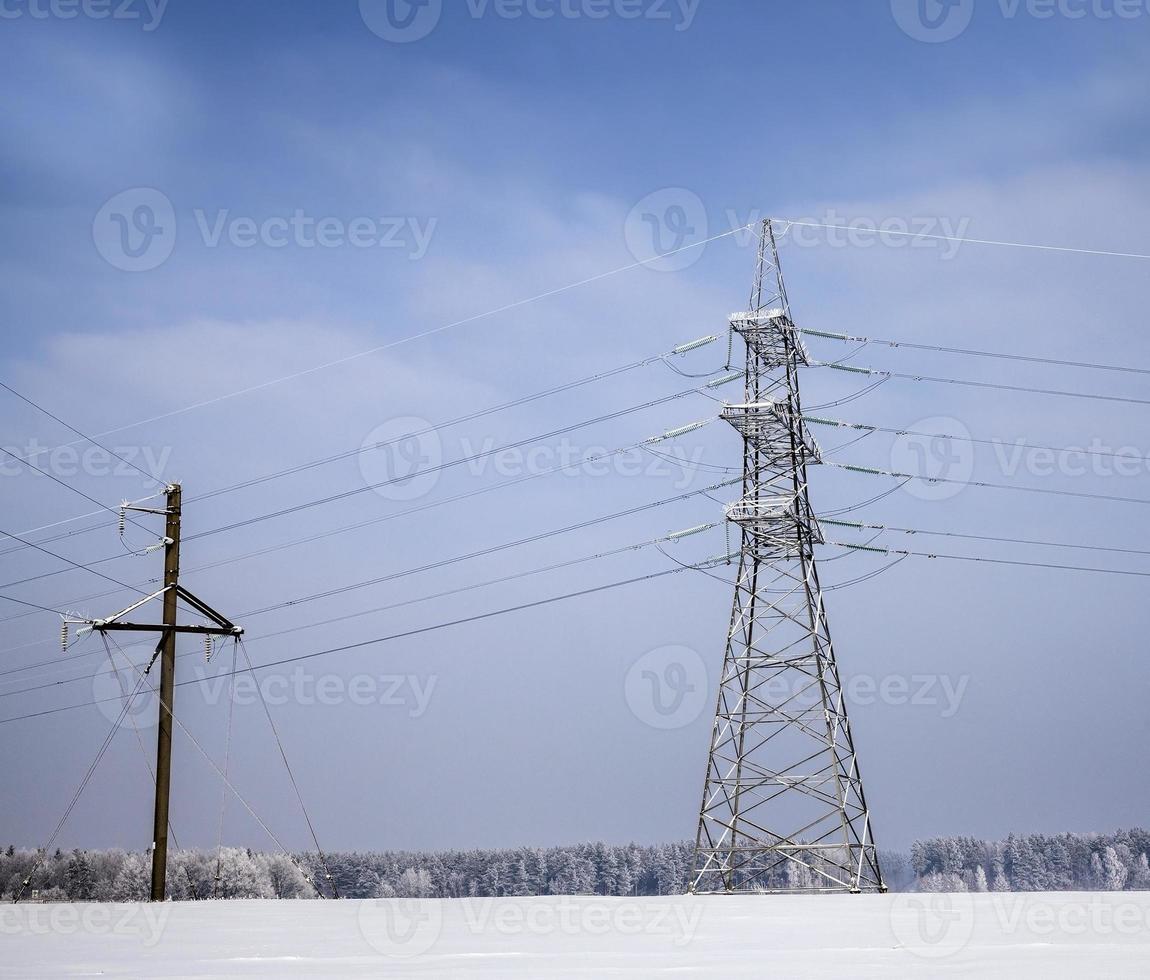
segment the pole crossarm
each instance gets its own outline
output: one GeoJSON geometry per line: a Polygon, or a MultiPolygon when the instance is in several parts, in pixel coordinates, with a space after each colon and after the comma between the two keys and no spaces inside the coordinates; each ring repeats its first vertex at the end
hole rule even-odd
{"type": "Polygon", "coordinates": [[[237,637],[244,635],[244,628],[236,625],[182,586],[175,584],[160,589],[107,618],[96,620],[68,620],[73,623],[83,623],[85,628],[79,632],[92,631],[96,632],[119,631],[168,632],[237,637]],[[171,590],[189,606],[213,622],[215,626],[189,626],[165,624],[139,624],[122,621],[122,618],[151,601],[165,596],[171,590]]]}
{"type": "Polygon", "coordinates": [[[163,624],[146,624],[124,623],[115,622],[99,624],[92,627],[92,631],[101,633],[115,631],[153,632],[218,636],[242,636],[244,631],[241,627],[226,628],[207,626],[187,626],[183,625],[167,626],[163,624]]]}

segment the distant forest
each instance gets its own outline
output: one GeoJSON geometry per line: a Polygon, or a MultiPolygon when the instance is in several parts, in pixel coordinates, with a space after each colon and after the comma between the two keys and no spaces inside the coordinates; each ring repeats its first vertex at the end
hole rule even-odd
{"type": "MultiPolygon", "coordinates": [[[[177,901],[219,898],[316,898],[318,888],[327,898],[337,893],[341,898],[434,897],[447,898],[558,895],[645,896],[683,894],[693,861],[693,843],[682,842],[655,846],[584,844],[563,847],[427,852],[351,852],[326,854],[326,868],[315,854],[272,855],[232,847],[213,852],[179,851],[169,856],[169,897],[177,901]]],[[[1150,831],[1130,830],[1109,834],[1013,835],[1000,843],[966,838],[937,838],[916,842],[910,853],[880,852],[884,873],[892,891],[965,891],[1150,890],[1150,831]]],[[[0,887],[7,902],[29,881],[23,898],[44,901],[138,901],[148,898],[150,865],[148,854],[111,850],[58,850],[48,856],[10,846],[0,853],[0,887]]]]}

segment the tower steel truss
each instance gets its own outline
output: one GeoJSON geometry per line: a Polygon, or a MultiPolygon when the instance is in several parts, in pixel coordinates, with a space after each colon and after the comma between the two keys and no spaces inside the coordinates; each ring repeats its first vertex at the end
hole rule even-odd
{"type": "Polygon", "coordinates": [[[741,338],[746,352],[745,401],[725,406],[722,417],[742,436],[744,451],[743,495],[725,508],[728,519],[741,533],[741,555],[700,814],[691,891],[697,893],[800,891],[815,892],[885,891],[813,552],[822,539],[808,495],[808,467],[820,463],[819,449],[803,423],[797,371],[809,361],[793,321],[780,267],[774,228],[769,220],[763,223],[750,310],[731,316],[731,330],[741,338]]]}

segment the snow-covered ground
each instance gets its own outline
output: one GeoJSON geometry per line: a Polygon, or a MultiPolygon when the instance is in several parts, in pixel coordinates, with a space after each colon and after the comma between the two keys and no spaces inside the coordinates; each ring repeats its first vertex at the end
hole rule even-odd
{"type": "Polygon", "coordinates": [[[149,905],[10,905],[0,908],[0,977],[381,977],[585,978],[590,976],[681,977],[1002,977],[1012,979],[1150,976],[1150,892],[1009,894],[605,899],[586,897],[434,901],[214,902],[149,905]]]}

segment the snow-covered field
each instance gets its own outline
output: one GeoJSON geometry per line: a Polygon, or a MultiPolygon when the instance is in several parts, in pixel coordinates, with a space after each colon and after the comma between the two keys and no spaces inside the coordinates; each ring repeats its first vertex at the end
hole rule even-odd
{"type": "Polygon", "coordinates": [[[1012,978],[1147,977],[1150,973],[1150,892],[607,899],[593,897],[453,900],[449,901],[215,902],[150,905],[7,905],[0,910],[0,977],[393,977],[576,978],[610,976],[844,978],[995,977],[1012,978]]]}

